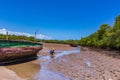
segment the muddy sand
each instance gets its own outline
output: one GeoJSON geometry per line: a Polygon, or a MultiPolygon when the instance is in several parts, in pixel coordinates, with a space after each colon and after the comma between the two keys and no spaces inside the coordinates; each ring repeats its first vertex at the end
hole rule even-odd
{"type": "Polygon", "coordinates": [[[39,57],[40,55],[40,59],[39,59],[25,63],[13,65],[5,66],[0,66],[0,80],[120,80],[120,59],[115,58],[101,54],[99,54],[103,52],[101,51],[97,52],[97,51],[92,50],[85,47],[82,48],[82,50],[75,52],[77,51],[71,51],[76,49],[75,48],[68,45],[60,44],[54,44],[48,43],[50,44],[44,44],[43,49],[38,55],[39,57]],[[48,57],[49,55],[49,50],[53,48],[55,48],[56,57],[55,55],[55,57],[47,60],[48,61],[41,60],[44,58],[41,58],[43,56],[48,57]],[[67,53],[67,55],[64,55],[63,53],[67,53]],[[44,65],[40,63],[45,63],[45,65],[44,65]],[[63,55],[60,56],[59,54],[63,54],[63,55]],[[44,67],[48,69],[43,69],[44,67]],[[50,72],[47,71],[49,70],[50,72]],[[46,64],[47,62],[47,66],[46,64]],[[37,78],[36,76],[37,74],[37,78]],[[64,52],[65,51],[67,52],[64,52]]]}
{"type": "MultiPolygon", "coordinates": [[[[39,61],[35,60],[29,62],[18,64],[6,66],[0,66],[0,80],[32,80],[32,77],[40,70],[40,66],[37,62],[39,61]]],[[[43,46],[43,50],[38,53],[38,56],[49,55],[49,50],[51,50],[53,48],[58,51],[65,50],[70,50],[75,48],[68,46],[70,45],[58,44],[44,43],[43,46]]]]}
{"type": "Polygon", "coordinates": [[[50,70],[52,70],[56,72],[60,72],[70,80],[120,80],[120,59],[115,58],[108,56],[104,55],[106,54],[101,54],[102,51],[97,52],[92,50],[85,47],[78,53],[75,53],[68,55],[60,57],[55,60],[54,60],[48,65],[50,70]]]}

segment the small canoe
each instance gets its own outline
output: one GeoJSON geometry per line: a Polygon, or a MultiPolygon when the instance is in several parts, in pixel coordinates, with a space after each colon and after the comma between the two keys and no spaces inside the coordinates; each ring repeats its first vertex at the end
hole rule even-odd
{"type": "Polygon", "coordinates": [[[75,44],[70,44],[71,47],[77,47],[79,45],[75,44]]]}
{"type": "Polygon", "coordinates": [[[25,41],[20,41],[6,40],[0,40],[0,62],[12,60],[18,59],[31,57],[36,55],[37,57],[37,53],[42,49],[42,44],[40,43],[36,43],[25,41]]]}

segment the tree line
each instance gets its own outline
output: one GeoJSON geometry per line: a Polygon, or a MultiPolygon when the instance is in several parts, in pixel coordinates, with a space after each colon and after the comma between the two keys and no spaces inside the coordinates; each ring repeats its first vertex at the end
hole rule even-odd
{"type": "Polygon", "coordinates": [[[35,41],[35,38],[31,36],[29,37],[23,35],[23,36],[10,35],[8,35],[0,34],[0,39],[4,39],[8,38],[8,40],[19,40],[23,41],[21,40],[31,41],[35,41]]]}
{"type": "MultiPolygon", "coordinates": [[[[67,40],[49,40],[39,39],[35,39],[35,38],[31,36],[32,37],[20,36],[12,35],[8,35],[8,39],[13,40],[21,40],[34,41],[39,42],[54,43],[69,44],[75,44],[83,46],[97,47],[102,48],[116,49],[120,50],[120,15],[116,17],[115,22],[113,26],[111,26],[108,24],[102,24],[100,27],[100,29],[88,36],[80,39],[81,40],[71,40],[73,39],[67,40]]],[[[6,36],[2,34],[0,34],[0,39],[6,39],[6,36]]]]}
{"type": "Polygon", "coordinates": [[[115,22],[113,26],[111,26],[108,24],[103,24],[101,25],[99,30],[98,30],[92,34],[86,37],[82,38],[80,38],[82,39],[78,41],[78,44],[84,46],[98,47],[103,48],[116,49],[120,50],[120,15],[116,17],[115,22]]]}

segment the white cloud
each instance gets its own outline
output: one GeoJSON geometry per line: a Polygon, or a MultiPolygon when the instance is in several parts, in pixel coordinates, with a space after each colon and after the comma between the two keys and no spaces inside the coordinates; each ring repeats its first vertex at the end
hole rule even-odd
{"type": "MultiPolygon", "coordinates": [[[[23,35],[28,37],[33,36],[35,35],[33,34],[21,32],[10,31],[5,29],[0,29],[0,34],[6,34],[7,31],[9,33],[7,34],[14,35],[18,35],[16,36],[23,35]]],[[[41,34],[37,34],[36,37],[38,39],[52,39],[52,37],[41,34]]]]}
{"type": "Polygon", "coordinates": [[[5,29],[0,29],[0,34],[6,34],[7,30],[5,29]]]}
{"type": "Polygon", "coordinates": [[[37,33],[36,38],[47,39],[51,39],[53,38],[42,34],[38,34],[37,33]]]}

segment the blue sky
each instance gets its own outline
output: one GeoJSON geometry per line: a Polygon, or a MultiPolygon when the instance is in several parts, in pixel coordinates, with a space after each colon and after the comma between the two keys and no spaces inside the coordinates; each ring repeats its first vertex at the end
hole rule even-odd
{"type": "Polygon", "coordinates": [[[37,28],[38,32],[39,33],[41,33],[50,36],[54,39],[66,40],[67,39],[80,39],[81,37],[85,37],[99,29],[100,25],[106,23],[110,24],[111,25],[114,23],[115,17],[119,15],[120,13],[120,0],[0,0],[0,29],[3,28],[13,31],[24,32],[33,34],[37,28]]]}

